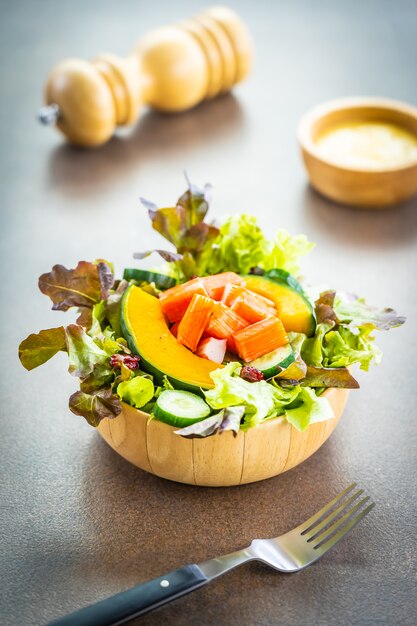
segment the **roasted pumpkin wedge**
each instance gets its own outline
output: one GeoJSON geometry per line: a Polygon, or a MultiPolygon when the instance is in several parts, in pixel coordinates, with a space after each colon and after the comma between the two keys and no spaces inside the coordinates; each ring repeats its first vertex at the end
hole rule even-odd
{"type": "Polygon", "coordinates": [[[309,301],[304,294],[301,286],[294,277],[282,270],[272,270],[264,276],[254,275],[249,275],[245,276],[246,288],[255,292],[273,301],[276,307],[278,317],[282,322],[286,331],[290,331],[304,333],[308,336],[312,336],[315,332],[316,322],[313,308],[309,301]]]}
{"type": "Polygon", "coordinates": [[[174,387],[198,393],[214,386],[209,373],[222,366],[204,358],[195,355],[177,341],[170,331],[164,316],[159,299],[132,285],[125,292],[122,303],[122,330],[131,350],[141,358],[141,368],[152,374],[157,382],[161,383],[165,374],[174,387]]]}

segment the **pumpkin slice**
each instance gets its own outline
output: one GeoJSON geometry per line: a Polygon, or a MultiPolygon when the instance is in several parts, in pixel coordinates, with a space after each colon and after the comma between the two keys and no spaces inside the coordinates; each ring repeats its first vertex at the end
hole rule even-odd
{"type": "Polygon", "coordinates": [[[245,276],[246,288],[259,294],[273,301],[277,310],[277,315],[282,322],[286,331],[288,332],[292,331],[306,334],[307,336],[311,336],[315,333],[316,322],[313,308],[303,292],[301,286],[294,277],[282,270],[272,270],[264,276],[252,275],[245,276]]]}
{"type": "Polygon", "coordinates": [[[159,299],[147,293],[138,287],[132,286],[125,291],[122,303],[122,314],[121,319],[123,334],[127,341],[131,350],[141,358],[141,368],[154,376],[156,382],[161,383],[165,374],[174,387],[201,394],[201,389],[208,389],[214,386],[209,373],[223,366],[195,355],[177,341],[170,331],[164,316],[159,299]]]}

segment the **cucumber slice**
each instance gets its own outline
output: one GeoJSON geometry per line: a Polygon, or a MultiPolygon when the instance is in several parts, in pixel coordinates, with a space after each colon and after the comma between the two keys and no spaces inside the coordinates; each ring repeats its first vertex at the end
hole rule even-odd
{"type": "Polygon", "coordinates": [[[134,280],[138,282],[143,282],[154,283],[157,288],[163,290],[170,288],[176,285],[177,281],[173,278],[169,276],[145,270],[136,268],[126,268],[124,271],[123,278],[126,280],[134,280]]]}
{"type": "Polygon", "coordinates": [[[163,390],[159,396],[154,407],[153,412],[156,418],[170,425],[182,428],[200,421],[209,416],[211,409],[202,398],[190,392],[181,390],[163,390]]]}
{"type": "Polygon", "coordinates": [[[295,360],[295,356],[290,345],[288,344],[281,347],[256,359],[249,363],[244,364],[255,368],[262,372],[267,379],[276,375],[286,368],[295,360]]]}

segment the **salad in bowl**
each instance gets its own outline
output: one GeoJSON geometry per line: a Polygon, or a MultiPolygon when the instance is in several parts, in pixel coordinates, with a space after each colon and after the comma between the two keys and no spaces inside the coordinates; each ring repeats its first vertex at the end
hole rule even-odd
{"type": "Polygon", "coordinates": [[[107,260],[80,261],[74,270],[57,265],[39,278],[39,289],[52,300],[54,310],[76,309],[78,316],[75,322],[29,335],[19,346],[19,358],[28,371],[42,364],[62,350],[68,353],[69,373],[79,379],[79,389],[69,398],[69,409],[99,429],[102,436],[127,459],[150,472],[182,482],[225,485],[259,480],[287,470],[314,452],[331,433],[343,409],[348,390],[360,387],[350,371],[354,363],[364,370],[382,357],[374,342],[374,331],[397,327],[406,320],[390,308],[380,310],[367,304],[364,299],[334,289],[315,294],[300,281],[300,259],[315,246],[303,235],[293,236],[280,229],[272,239],[266,238],[253,215],[236,214],[220,225],[206,221],[209,204],[210,186],[199,189],[191,184],[173,207],[161,208],[143,199],[154,229],[170,243],[170,249],[147,250],[133,254],[139,262],[155,252],[164,260],[156,269],[126,268],[121,279],[115,278],[113,265],[107,260]]]}

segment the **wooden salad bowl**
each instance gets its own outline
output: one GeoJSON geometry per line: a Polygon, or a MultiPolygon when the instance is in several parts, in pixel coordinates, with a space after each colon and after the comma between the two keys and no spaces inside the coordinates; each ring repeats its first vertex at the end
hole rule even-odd
{"type": "Polygon", "coordinates": [[[141,469],[153,474],[173,481],[200,486],[223,487],[240,485],[270,478],[291,469],[312,455],[328,438],[335,428],[343,412],[348,396],[348,390],[332,388],[324,392],[334,411],[334,419],[310,425],[303,433],[298,431],[282,418],[278,417],[246,432],[239,431],[236,437],[229,431],[204,438],[187,439],[175,434],[175,428],[156,419],[150,419],[150,415],[123,403],[123,411],[116,419],[103,419],[98,428],[99,433],[110,446],[124,458],[141,469]]]}

